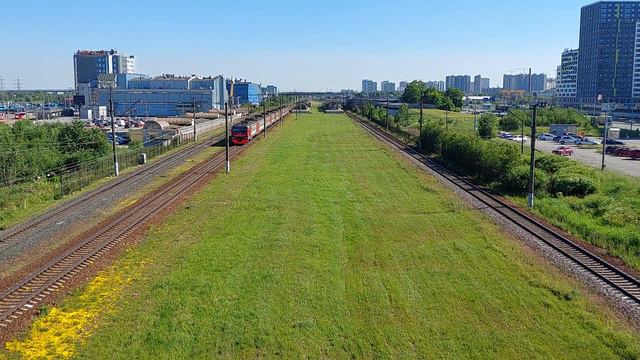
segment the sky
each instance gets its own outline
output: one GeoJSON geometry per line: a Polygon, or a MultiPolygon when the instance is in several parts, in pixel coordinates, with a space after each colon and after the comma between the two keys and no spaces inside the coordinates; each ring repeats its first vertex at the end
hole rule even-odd
{"type": "Polygon", "coordinates": [[[211,75],[240,78],[263,84],[275,84],[282,90],[312,91],[360,89],[362,79],[399,81],[404,80],[443,80],[450,74],[480,75],[490,78],[492,86],[502,85],[502,74],[519,73],[528,68],[554,76],[563,49],[578,47],[580,8],[593,1],[565,0],[448,0],[444,1],[414,0],[379,1],[375,0],[270,1],[232,0],[106,0],[2,0],[2,18],[0,25],[4,45],[0,57],[0,75],[4,80],[4,90],[15,88],[16,78],[20,77],[23,89],[64,89],[73,87],[73,53],[80,49],[114,49],[136,57],[137,72],[153,75],[165,73],[211,75]]]}

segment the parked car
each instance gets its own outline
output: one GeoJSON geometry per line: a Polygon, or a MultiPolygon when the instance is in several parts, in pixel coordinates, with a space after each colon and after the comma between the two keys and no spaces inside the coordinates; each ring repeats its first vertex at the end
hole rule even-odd
{"type": "Polygon", "coordinates": [[[619,140],[615,139],[607,139],[606,142],[607,145],[626,145],[625,143],[619,140]]]}
{"type": "Polygon", "coordinates": [[[548,133],[543,133],[538,136],[539,141],[540,140],[545,141],[550,141],[554,140],[555,136],[555,135],[548,133]]]}
{"type": "Polygon", "coordinates": [[[628,157],[633,149],[628,147],[621,147],[617,149],[616,149],[614,153],[614,155],[622,157],[628,157]]]}
{"type": "Polygon", "coordinates": [[[621,148],[619,145],[608,145],[610,146],[606,146],[605,150],[605,154],[608,154],[615,155],[616,151],[621,148]]]}
{"type": "Polygon", "coordinates": [[[576,143],[576,142],[579,138],[569,135],[562,135],[558,141],[558,142],[563,145],[567,143],[576,143]]]}
{"type": "MultiPolygon", "coordinates": [[[[129,142],[125,139],[117,135],[116,134],[115,139],[116,144],[120,145],[124,145],[128,143],[129,142]]],[[[113,140],[113,136],[111,133],[107,133],[107,140],[110,142],[114,141],[113,140]]]]}
{"type": "Polygon", "coordinates": [[[527,137],[525,136],[518,135],[509,138],[507,139],[516,142],[527,142],[527,137]]]}
{"type": "Polygon", "coordinates": [[[574,150],[570,147],[566,146],[558,146],[560,147],[556,147],[552,152],[554,154],[560,155],[561,156],[571,156],[574,154],[574,150]]]}
{"type": "Polygon", "coordinates": [[[575,142],[576,145],[600,145],[601,143],[599,140],[591,138],[578,138],[575,142]]]}
{"type": "Polygon", "coordinates": [[[499,138],[508,139],[514,136],[510,133],[506,132],[499,132],[498,135],[499,138]]]}
{"type": "Polygon", "coordinates": [[[640,159],[640,149],[633,149],[631,150],[630,150],[628,155],[631,159],[635,160],[640,159]]]}

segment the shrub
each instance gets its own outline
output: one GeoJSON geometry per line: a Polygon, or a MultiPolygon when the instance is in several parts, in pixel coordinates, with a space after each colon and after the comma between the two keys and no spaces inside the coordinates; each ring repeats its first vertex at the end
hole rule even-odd
{"type": "MultiPolygon", "coordinates": [[[[501,184],[504,190],[512,194],[525,194],[528,192],[528,188],[530,172],[529,166],[522,165],[513,168],[508,172],[501,182],[501,184]]],[[[534,192],[537,194],[545,192],[547,190],[549,182],[549,177],[545,172],[535,168],[534,174],[535,180],[534,185],[534,192]]]]}
{"type": "Polygon", "coordinates": [[[514,144],[502,141],[486,141],[482,143],[482,149],[478,171],[480,176],[483,181],[488,182],[497,181],[506,175],[512,168],[516,166],[521,157],[517,148],[514,144]]]}
{"type": "Polygon", "coordinates": [[[422,139],[423,143],[421,145],[422,150],[430,154],[437,154],[441,152],[442,147],[444,132],[441,126],[434,122],[426,122],[423,129],[422,134],[422,139]]]}
{"type": "Polygon", "coordinates": [[[476,176],[479,174],[479,170],[483,148],[482,140],[473,135],[454,133],[444,137],[442,144],[444,150],[443,155],[444,159],[466,175],[476,176]]]}
{"type": "Polygon", "coordinates": [[[496,132],[497,118],[494,114],[490,113],[485,113],[479,118],[478,127],[478,131],[481,138],[486,139],[490,139],[496,137],[496,132]]]}
{"type": "Polygon", "coordinates": [[[565,196],[572,196],[583,197],[595,193],[597,190],[596,182],[591,178],[582,174],[568,173],[564,172],[562,173],[558,173],[552,177],[550,184],[550,191],[555,194],[561,194],[565,196]]]}
{"type": "Polygon", "coordinates": [[[501,130],[508,131],[513,131],[519,129],[521,125],[521,121],[519,120],[514,116],[510,114],[504,116],[499,119],[499,127],[501,130]]]}
{"type": "Polygon", "coordinates": [[[538,154],[536,157],[536,167],[550,174],[554,174],[565,167],[569,165],[571,161],[564,157],[559,156],[552,154],[538,154]]]}

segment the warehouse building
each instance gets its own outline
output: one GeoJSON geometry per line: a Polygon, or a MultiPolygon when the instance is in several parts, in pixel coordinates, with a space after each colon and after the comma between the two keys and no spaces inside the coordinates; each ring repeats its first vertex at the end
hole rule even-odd
{"type": "Polygon", "coordinates": [[[108,106],[110,97],[113,101],[115,116],[134,116],[149,117],[180,116],[189,111],[193,111],[194,106],[198,112],[207,112],[217,109],[223,109],[228,97],[223,76],[208,77],[163,75],[153,78],[139,77],[123,80],[118,77],[117,86],[111,90],[105,86],[97,89],[97,104],[108,106]],[[119,86],[124,83],[126,87],[119,86]]]}

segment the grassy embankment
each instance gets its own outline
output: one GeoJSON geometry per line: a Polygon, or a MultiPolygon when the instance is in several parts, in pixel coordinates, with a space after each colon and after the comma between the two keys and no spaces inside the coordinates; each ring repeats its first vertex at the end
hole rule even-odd
{"type": "MultiPolygon", "coordinates": [[[[623,260],[629,265],[640,270],[640,182],[635,178],[612,171],[601,172],[579,162],[567,159],[567,163],[559,169],[558,174],[569,172],[588,176],[596,185],[597,189],[596,193],[583,198],[574,196],[559,196],[545,192],[539,193],[534,212],[559,227],[581,238],[590,243],[603,248],[623,260]]],[[[450,120],[449,131],[469,134],[473,134],[473,115],[469,114],[449,112],[448,116],[450,120]]],[[[424,111],[424,119],[437,119],[444,123],[445,111],[430,109],[424,111]]],[[[517,204],[526,206],[526,195],[508,195],[517,204]]],[[[411,130],[416,130],[420,110],[411,109],[412,120],[416,121],[410,126],[411,130]]],[[[522,163],[528,164],[528,152],[522,158],[522,163]]],[[[497,186],[496,191],[502,190],[497,186]]],[[[547,131],[543,128],[539,131],[547,131]]]]}
{"type": "Polygon", "coordinates": [[[578,285],[565,279],[464,204],[441,185],[374,140],[341,115],[310,114],[291,119],[233,164],[231,175],[218,178],[175,216],[149,233],[144,243],[131,251],[93,283],[39,320],[23,340],[8,344],[11,353],[34,354],[64,350],[81,358],[327,357],[332,358],[356,357],[541,358],[630,358],[640,356],[640,341],[606,309],[594,304],[578,285]],[[83,324],[64,321],[77,312],[83,324]],[[109,275],[122,280],[109,287],[109,275]]]}

